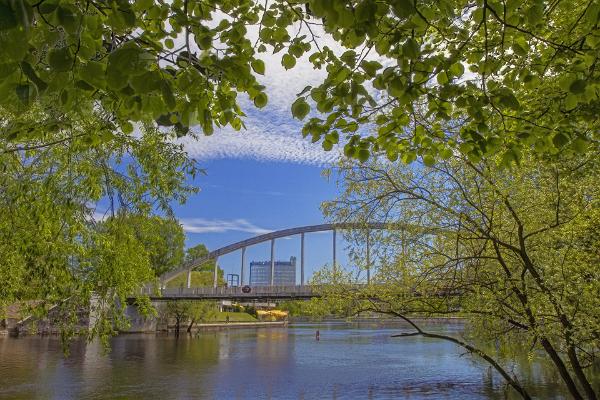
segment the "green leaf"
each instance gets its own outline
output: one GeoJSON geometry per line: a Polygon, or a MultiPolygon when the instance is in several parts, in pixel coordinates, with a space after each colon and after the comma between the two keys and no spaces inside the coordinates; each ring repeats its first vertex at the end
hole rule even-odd
{"type": "Polygon", "coordinates": [[[35,84],[39,92],[43,92],[48,88],[48,84],[39,78],[36,72],[28,62],[24,61],[21,64],[21,69],[30,81],[35,84]]]}
{"type": "Polygon", "coordinates": [[[361,67],[370,78],[372,78],[376,75],[377,71],[378,70],[382,68],[382,64],[376,61],[367,61],[363,60],[360,65],[361,65],[361,67]]]}
{"type": "Polygon", "coordinates": [[[572,146],[575,151],[579,153],[584,153],[588,150],[589,146],[590,143],[586,140],[581,138],[577,138],[572,142],[572,146]]]}
{"type": "Polygon", "coordinates": [[[572,93],[570,93],[566,96],[565,101],[565,107],[567,110],[571,110],[575,108],[578,104],[578,96],[572,93]]]}
{"type": "Polygon", "coordinates": [[[451,158],[453,154],[452,149],[448,148],[444,148],[440,153],[440,157],[445,160],[447,160],[451,158]]]}
{"type": "Polygon", "coordinates": [[[85,81],[89,84],[97,88],[104,88],[106,85],[106,80],[104,66],[102,63],[95,61],[90,61],[80,69],[79,75],[81,79],[85,81]]]}
{"type": "Polygon", "coordinates": [[[386,39],[385,38],[381,38],[375,45],[375,49],[379,55],[386,55],[389,51],[391,46],[390,42],[386,39]]]}
{"type": "Polygon", "coordinates": [[[130,122],[126,121],[126,122],[121,123],[121,128],[122,132],[126,134],[130,134],[134,131],[134,127],[133,126],[130,122]]]}
{"type": "Polygon", "coordinates": [[[48,62],[51,68],[58,72],[65,72],[71,70],[73,66],[74,59],[69,48],[67,47],[61,47],[63,48],[54,49],[50,50],[48,54],[48,62]]]}
{"type": "Polygon", "coordinates": [[[171,86],[167,81],[163,81],[161,85],[161,89],[162,97],[169,110],[174,110],[176,107],[176,100],[172,90],[171,86]]]}
{"type": "Polygon", "coordinates": [[[438,84],[443,85],[447,84],[449,81],[447,73],[445,71],[441,71],[443,72],[438,73],[436,78],[438,83],[438,84]]]}
{"type": "Polygon", "coordinates": [[[419,44],[412,38],[408,38],[406,42],[403,44],[402,48],[403,54],[407,57],[412,60],[417,59],[420,48],[419,44]]]}
{"type": "Polygon", "coordinates": [[[585,92],[585,89],[587,84],[585,80],[581,79],[576,79],[570,84],[569,89],[571,93],[577,94],[581,94],[585,92]]]}
{"type": "Polygon", "coordinates": [[[416,160],[417,157],[416,152],[411,150],[412,151],[404,151],[402,154],[401,159],[403,163],[408,164],[409,164],[416,160]]]}
{"type": "Polygon", "coordinates": [[[59,4],[59,0],[45,0],[39,4],[38,9],[41,14],[49,14],[56,10],[59,4]]]}
{"type": "Polygon", "coordinates": [[[362,163],[366,162],[369,158],[370,157],[370,153],[368,149],[362,148],[361,147],[358,151],[358,152],[356,155],[357,159],[362,163]]]}
{"type": "Polygon", "coordinates": [[[427,154],[422,157],[424,165],[431,167],[435,165],[435,158],[431,154],[427,154]]]}
{"type": "Polygon", "coordinates": [[[289,54],[284,54],[281,61],[282,67],[283,65],[285,69],[288,70],[294,67],[296,63],[296,58],[289,54]]]}
{"type": "Polygon", "coordinates": [[[268,99],[267,95],[263,92],[262,92],[255,96],[253,100],[256,107],[261,108],[262,108],[267,105],[268,99]]]}
{"type": "Polygon", "coordinates": [[[75,33],[79,27],[78,14],[72,6],[68,5],[60,5],[56,11],[58,20],[63,28],[70,33],[75,33]]]}
{"type": "Polygon", "coordinates": [[[519,110],[520,108],[520,104],[518,100],[511,90],[505,89],[506,90],[502,90],[499,94],[499,103],[508,108],[510,108],[514,110],[519,110]]]}
{"type": "Polygon", "coordinates": [[[251,66],[252,68],[257,74],[264,75],[265,71],[265,65],[264,61],[259,59],[256,59],[251,62],[251,66]]]}
{"type": "Polygon", "coordinates": [[[412,0],[396,0],[392,2],[394,12],[398,17],[402,18],[406,18],[411,16],[415,11],[414,6],[412,0]]]}
{"type": "Polygon", "coordinates": [[[196,38],[196,42],[201,50],[207,50],[211,49],[212,45],[212,37],[207,34],[196,38]]]}
{"type": "Polygon", "coordinates": [[[552,141],[554,145],[557,149],[560,149],[569,143],[569,137],[559,132],[553,137],[552,141]]]}
{"type": "Polygon", "coordinates": [[[298,98],[292,105],[291,109],[293,117],[302,120],[307,116],[310,111],[310,107],[304,98],[298,98]]]}
{"type": "Polygon", "coordinates": [[[464,70],[465,70],[463,65],[460,61],[451,65],[448,71],[449,72],[451,76],[458,78],[460,77],[464,74],[464,70]]]}

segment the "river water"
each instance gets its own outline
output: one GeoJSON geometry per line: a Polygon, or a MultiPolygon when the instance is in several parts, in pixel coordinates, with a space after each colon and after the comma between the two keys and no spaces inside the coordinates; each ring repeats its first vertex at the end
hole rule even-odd
{"type": "MultiPolygon", "coordinates": [[[[395,324],[370,323],[353,323],[293,324],[286,328],[234,329],[202,333],[194,337],[183,336],[176,340],[173,336],[155,335],[125,335],[114,338],[108,355],[98,343],[77,342],[72,345],[69,357],[64,358],[60,342],[56,337],[28,337],[16,338],[0,337],[0,399],[328,399],[506,399],[503,381],[482,362],[467,355],[452,343],[419,337],[391,338],[392,334],[407,330],[395,324]],[[320,332],[320,341],[314,340],[317,328],[320,332]]],[[[523,376],[527,387],[540,399],[563,399],[557,386],[558,377],[541,364],[525,359],[514,364],[514,371],[523,376]]],[[[459,324],[435,324],[428,329],[457,335],[463,327],[459,324]]]]}

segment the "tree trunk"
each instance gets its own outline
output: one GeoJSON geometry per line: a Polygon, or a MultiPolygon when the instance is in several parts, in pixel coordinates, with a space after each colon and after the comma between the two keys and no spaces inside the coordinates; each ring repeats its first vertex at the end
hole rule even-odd
{"type": "Polygon", "coordinates": [[[179,336],[180,328],[180,318],[176,318],[175,332],[175,336],[177,337],[179,336]]]}
{"type": "Polygon", "coordinates": [[[187,332],[191,334],[191,331],[193,326],[195,322],[195,319],[191,319],[191,321],[187,329],[187,332]]]}

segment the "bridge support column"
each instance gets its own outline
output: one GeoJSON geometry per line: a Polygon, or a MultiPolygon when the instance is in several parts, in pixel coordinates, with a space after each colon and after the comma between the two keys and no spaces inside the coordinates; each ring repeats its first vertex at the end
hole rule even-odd
{"type": "Polygon", "coordinates": [[[301,233],[301,249],[300,258],[301,278],[301,284],[303,287],[304,283],[304,240],[305,236],[304,233],[301,233]]]}
{"type": "Polygon", "coordinates": [[[367,231],[366,244],[366,259],[367,279],[367,284],[370,284],[370,267],[371,269],[370,260],[370,232],[367,231]]]}
{"type": "Polygon", "coordinates": [[[271,259],[270,278],[270,286],[273,286],[274,284],[275,263],[275,257],[274,259],[275,249],[275,239],[271,239],[271,259]]]}
{"type": "Polygon", "coordinates": [[[215,264],[214,268],[213,281],[213,287],[216,288],[217,288],[218,284],[218,257],[215,257],[214,260],[215,264]]]}
{"type": "Polygon", "coordinates": [[[241,250],[241,263],[240,282],[240,286],[243,286],[244,284],[244,273],[245,259],[245,255],[246,247],[243,247],[241,250]]]}
{"type": "Polygon", "coordinates": [[[192,269],[190,268],[187,272],[187,283],[186,287],[189,289],[191,287],[191,283],[192,269]]]}
{"type": "Polygon", "coordinates": [[[335,271],[337,267],[336,264],[336,229],[333,229],[333,251],[333,270],[335,271]]]}

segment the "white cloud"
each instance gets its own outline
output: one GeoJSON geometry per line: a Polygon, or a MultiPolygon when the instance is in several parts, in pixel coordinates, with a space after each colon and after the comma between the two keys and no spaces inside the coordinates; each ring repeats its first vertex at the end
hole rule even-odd
{"type": "MultiPolygon", "coordinates": [[[[268,161],[277,161],[324,166],[336,162],[342,154],[340,145],[329,152],[325,152],[319,143],[311,143],[310,138],[302,138],[301,131],[303,123],[292,118],[290,109],[297,96],[306,86],[316,86],[322,83],[327,74],[325,70],[314,69],[307,57],[314,49],[297,60],[296,66],[287,72],[281,64],[281,57],[285,54],[285,50],[275,54],[268,52],[257,54],[266,64],[265,76],[257,76],[258,81],[265,86],[269,101],[264,109],[256,109],[245,95],[238,97],[241,107],[248,116],[243,120],[248,129],[237,132],[230,128],[217,129],[211,137],[198,134],[197,138],[187,137],[179,140],[184,144],[190,156],[201,161],[206,160],[226,158],[244,158],[268,161]]],[[[319,48],[327,46],[337,52],[341,50],[340,46],[328,35],[316,26],[312,29],[318,37],[319,48]]],[[[257,27],[250,27],[247,35],[253,43],[257,35],[257,27]]],[[[288,29],[293,38],[298,31],[298,26],[288,29]]],[[[193,128],[196,133],[200,133],[199,128],[193,128]]],[[[300,33],[309,35],[307,31],[300,33]]]]}
{"type": "Polygon", "coordinates": [[[229,130],[224,130],[208,137],[202,136],[196,139],[192,138],[185,138],[181,140],[190,156],[199,160],[207,160],[225,158],[245,158],[266,161],[277,161],[324,166],[333,163],[338,160],[341,153],[338,148],[326,153],[319,144],[314,144],[307,140],[303,140],[298,130],[290,129],[286,127],[261,126],[254,120],[245,121],[249,126],[248,130],[240,132],[233,132],[229,130]]]}
{"type": "Polygon", "coordinates": [[[212,220],[200,218],[183,218],[179,220],[185,232],[190,233],[222,233],[232,231],[246,232],[256,234],[262,234],[271,232],[274,230],[259,227],[244,219],[226,220],[212,220]]]}

